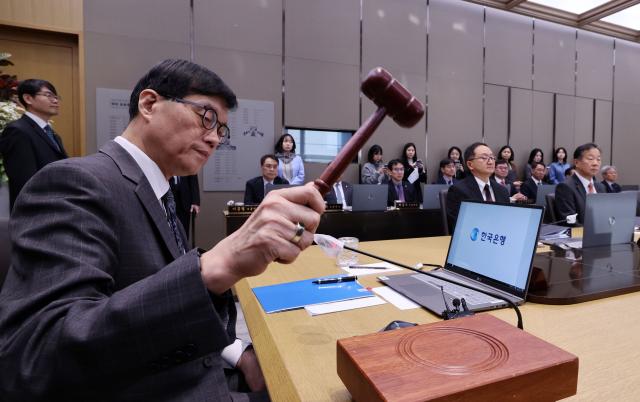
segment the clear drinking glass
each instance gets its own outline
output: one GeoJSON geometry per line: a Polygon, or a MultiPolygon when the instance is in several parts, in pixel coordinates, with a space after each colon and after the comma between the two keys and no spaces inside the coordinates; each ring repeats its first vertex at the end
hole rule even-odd
{"type": "MultiPolygon", "coordinates": [[[[342,267],[354,265],[358,264],[358,254],[355,252],[349,250],[343,249],[338,256],[336,262],[337,265],[342,267]]],[[[356,249],[358,248],[359,239],[354,237],[342,237],[337,239],[345,244],[343,245],[356,249]]]]}

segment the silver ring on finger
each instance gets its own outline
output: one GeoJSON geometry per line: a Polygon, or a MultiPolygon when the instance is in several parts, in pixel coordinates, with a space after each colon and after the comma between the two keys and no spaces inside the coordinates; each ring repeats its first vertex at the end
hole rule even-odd
{"type": "Polygon", "coordinates": [[[304,225],[298,222],[297,224],[296,222],[296,230],[294,235],[290,240],[293,244],[298,244],[305,230],[304,225]]]}

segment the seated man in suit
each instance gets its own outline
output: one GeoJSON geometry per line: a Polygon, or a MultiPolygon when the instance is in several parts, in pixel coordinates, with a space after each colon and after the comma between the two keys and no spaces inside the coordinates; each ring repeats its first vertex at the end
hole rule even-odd
{"type": "Polygon", "coordinates": [[[450,186],[454,184],[457,180],[455,177],[456,171],[455,162],[450,159],[441,159],[439,166],[439,173],[437,181],[433,184],[445,184],[450,186]]]}
{"type": "Polygon", "coordinates": [[[17,90],[20,103],[25,107],[26,111],[22,117],[6,126],[0,139],[0,153],[3,157],[6,173],[9,180],[10,208],[12,209],[18,195],[25,184],[36,172],[51,162],[68,158],[61,139],[53,130],[49,124],[49,120],[59,114],[60,99],[54,86],[48,81],[37,79],[27,79],[20,83],[17,90]]]}
{"type": "Polygon", "coordinates": [[[0,392],[4,401],[219,401],[268,399],[255,352],[235,341],[236,309],[230,288],[242,278],[261,274],[272,261],[291,262],[311,244],[325,204],[312,185],[283,190],[268,196],[242,227],[207,251],[186,248],[185,235],[175,213],[175,204],[169,184],[170,177],[196,174],[228,133],[228,111],[237,105],[236,95],[214,72],[187,60],[164,60],[142,77],[132,91],[129,111],[130,120],[122,135],[106,143],[97,154],[51,163],[36,173],[23,189],[12,211],[12,264],[0,295],[0,392]],[[242,372],[251,393],[233,394],[224,372],[232,366],[242,372]]]}
{"type": "Polygon", "coordinates": [[[341,176],[329,192],[324,196],[325,201],[329,204],[342,204],[343,208],[347,206],[351,206],[353,197],[353,188],[351,183],[342,180],[341,176]]]}
{"type": "Polygon", "coordinates": [[[616,183],[618,176],[616,166],[606,165],[601,169],[601,173],[603,180],[601,183],[605,186],[606,193],[617,193],[623,191],[620,185],[616,183]]]}
{"type": "Polygon", "coordinates": [[[403,180],[404,174],[404,166],[401,160],[397,159],[394,159],[388,163],[387,167],[390,174],[390,180],[388,184],[388,206],[393,206],[395,200],[403,202],[418,202],[418,199],[415,186],[408,182],[403,180]]]}
{"type": "Polygon", "coordinates": [[[506,188],[496,182],[492,177],[495,171],[495,157],[489,147],[485,143],[477,142],[472,144],[465,150],[464,157],[466,168],[468,173],[465,178],[457,182],[449,188],[447,195],[447,213],[450,232],[454,229],[461,202],[465,200],[471,200],[489,202],[496,202],[509,203],[509,194],[506,188]]]}
{"type": "Polygon", "coordinates": [[[525,180],[520,188],[520,192],[531,202],[535,202],[537,196],[538,186],[544,185],[543,180],[545,176],[546,169],[543,163],[535,162],[535,161],[531,163],[531,168],[532,176],[525,180]]]}
{"type": "Polygon", "coordinates": [[[268,184],[278,185],[281,184],[290,184],[287,180],[278,176],[278,164],[279,162],[275,155],[269,154],[262,156],[260,160],[262,175],[247,181],[244,196],[244,205],[255,205],[261,203],[265,196],[268,184]]]}
{"type": "Polygon", "coordinates": [[[509,193],[510,197],[510,202],[517,202],[526,201],[526,196],[525,196],[519,192],[520,188],[519,182],[512,182],[510,176],[512,176],[508,166],[508,162],[503,159],[498,159],[495,163],[495,171],[493,177],[496,182],[507,189],[509,193]]]}
{"type": "Polygon", "coordinates": [[[590,193],[602,193],[606,192],[604,185],[593,180],[601,167],[601,154],[597,145],[593,143],[587,143],[577,147],[574,152],[573,156],[574,160],[574,171],[573,175],[566,178],[564,182],[557,185],[555,192],[556,208],[559,219],[567,219],[568,216],[577,215],[577,220],[580,224],[584,224],[584,218],[586,195],[590,193]]]}

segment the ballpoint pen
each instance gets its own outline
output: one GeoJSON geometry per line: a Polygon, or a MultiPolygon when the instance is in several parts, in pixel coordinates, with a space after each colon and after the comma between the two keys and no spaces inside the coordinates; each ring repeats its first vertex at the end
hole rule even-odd
{"type": "Polygon", "coordinates": [[[382,266],[374,266],[356,265],[355,265],[347,267],[350,269],[388,269],[388,267],[382,266]]]}
{"type": "Polygon", "coordinates": [[[319,279],[312,281],[312,283],[317,284],[330,284],[335,283],[348,282],[357,280],[357,276],[341,276],[343,277],[327,278],[319,279]]]}

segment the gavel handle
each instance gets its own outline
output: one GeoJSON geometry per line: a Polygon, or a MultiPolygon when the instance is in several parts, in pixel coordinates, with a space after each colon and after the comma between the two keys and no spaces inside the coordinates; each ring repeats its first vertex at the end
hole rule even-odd
{"type": "Polygon", "coordinates": [[[314,180],[314,185],[322,195],[328,193],[333,185],[340,177],[346,169],[349,164],[368,140],[386,116],[387,112],[386,107],[379,107],[357,131],[354,135],[345,145],[340,151],[336,157],[325,169],[318,179],[314,180]]]}

